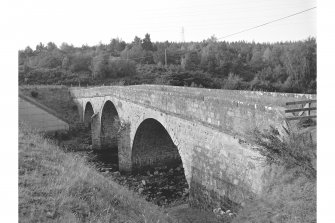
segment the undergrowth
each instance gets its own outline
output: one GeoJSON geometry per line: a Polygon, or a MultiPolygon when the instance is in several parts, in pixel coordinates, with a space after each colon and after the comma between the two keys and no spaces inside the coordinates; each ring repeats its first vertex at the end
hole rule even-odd
{"type": "Polygon", "coordinates": [[[269,131],[265,132],[255,131],[254,135],[255,143],[259,145],[255,150],[259,151],[265,158],[266,163],[269,167],[268,176],[268,183],[259,197],[247,203],[234,220],[233,222],[290,222],[299,223],[316,222],[316,144],[311,136],[305,132],[296,131],[289,128],[285,128],[285,135],[280,135],[275,128],[271,127],[269,131]]]}

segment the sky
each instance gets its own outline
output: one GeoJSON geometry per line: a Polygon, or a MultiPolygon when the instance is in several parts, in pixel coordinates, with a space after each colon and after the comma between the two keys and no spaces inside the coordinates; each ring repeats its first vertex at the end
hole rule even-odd
{"type": "MultiPolygon", "coordinates": [[[[201,41],[214,35],[218,38],[292,14],[313,7],[317,5],[315,0],[221,0],[191,1],[171,0],[167,1],[151,0],[131,1],[127,0],[111,1],[104,0],[86,1],[72,1],[66,0],[54,1],[31,0],[33,1],[7,1],[13,18],[18,23],[19,31],[16,37],[20,48],[24,48],[28,45],[34,49],[39,42],[46,43],[50,41],[60,45],[63,41],[80,47],[82,44],[95,45],[100,42],[107,43],[113,38],[119,37],[127,42],[132,41],[136,35],[143,38],[146,33],[150,33],[152,41],[173,41],[178,42],[182,41],[182,27],[184,27],[184,41],[201,41]]],[[[299,15],[224,39],[230,41],[240,40],[262,42],[269,42],[304,39],[310,36],[316,36],[316,11],[315,9],[299,15]]],[[[1,23],[12,22],[7,20],[1,23]]]]}
{"type": "MultiPolygon", "coordinates": [[[[0,23],[10,26],[14,23],[19,27],[15,37],[20,49],[30,46],[34,49],[39,42],[46,43],[52,41],[59,46],[63,41],[78,46],[85,44],[95,45],[100,42],[109,43],[112,38],[118,37],[130,43],[136,35],[143,39],[146,33],[150,33],[152,41],[173,41],[178,42],[182,41],[182,27],[184,27],[184,41],[202,41],[214,35],[219,38],[233,33],[313,7],[317,5],[315,0],[195,0],[191,1],[173,0],[165,1],[155,0],[143,0],[137,1],[121,0],[117,1],[111,0],[78,1],[62,0],[57,1],[43,0],[19,1],[5,0],[10,12],[10,19],[2,19],[0,23]]],[[[260,42],[269,42],[305,39],[310,36],[316,37],[316,9],[299,15],[224,39],[230,41],[242,40],[260,42]]]]}

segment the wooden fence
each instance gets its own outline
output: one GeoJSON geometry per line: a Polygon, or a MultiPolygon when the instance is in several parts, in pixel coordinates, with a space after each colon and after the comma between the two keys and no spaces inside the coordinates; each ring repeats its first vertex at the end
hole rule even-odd
{"type": "Polygon", "coordinates": [[[285,111],[286,114],[291,114],[291,115],[286,117],[286,120],[289,121],[294,120],[309,119],[316,118],[316,100],[304,100],[300,101],[286,102],[287,109],[285,111]],[[289,108],[287,107],[291,106],[291,108],[289,108]],[[295,106],[293,109],[292,106],[295,106]],[[299,107],[300,105],[300,109],[299,107]]]}

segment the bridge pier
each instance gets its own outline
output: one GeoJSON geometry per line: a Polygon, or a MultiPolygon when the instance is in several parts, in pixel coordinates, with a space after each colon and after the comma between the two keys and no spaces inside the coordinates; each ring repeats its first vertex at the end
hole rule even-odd
{"type": "Polygon", "coordinates": [[[101,127],[100,114],[98,113],[96,113],[92,116],[91,121],[91,127],[92,145],[92,149],[97,149],[97,150],[101,149],[101,141],[100,137],[101,127]]]}
{"type": "Polygon", "coordinates": [[[127,123],[122,126],[118,135],[118,149],[119,167],[119,171],[122,172],[130,172],[132,171],[131,152],[131,144],[130,129],[130,125],[131,124],[127,123]]]}

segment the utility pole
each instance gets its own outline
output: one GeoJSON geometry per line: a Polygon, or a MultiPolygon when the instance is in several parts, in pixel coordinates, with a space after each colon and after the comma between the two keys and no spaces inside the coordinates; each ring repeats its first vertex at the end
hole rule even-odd
{"type": "Polygon", "coordinates": [[[165,67],[167,67],[167,52],[165,48],[165,67]]]}

